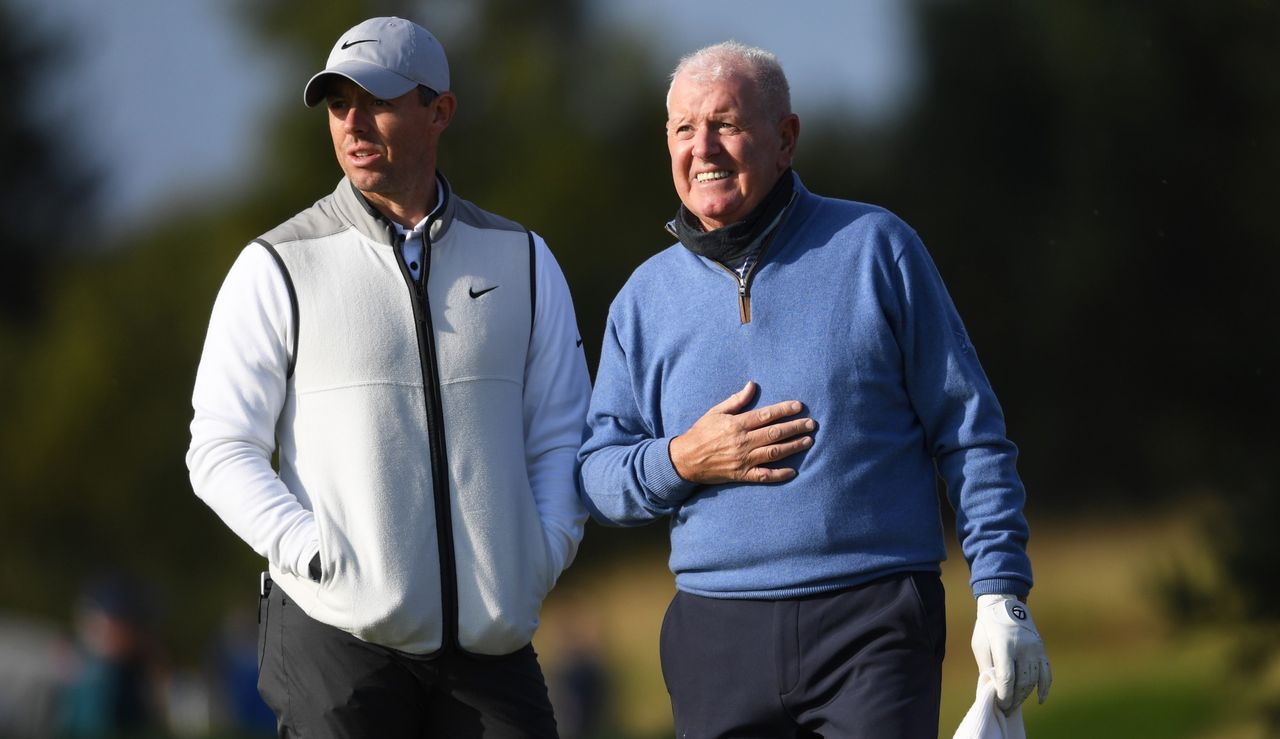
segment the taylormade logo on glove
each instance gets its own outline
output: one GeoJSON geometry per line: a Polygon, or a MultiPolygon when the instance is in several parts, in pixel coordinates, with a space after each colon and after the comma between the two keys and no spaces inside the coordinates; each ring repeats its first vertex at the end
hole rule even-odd
{"type": "Polygon", "coordinates": [[[1039,702],[1043,703],[1047,697],[1052,680],[1051,670],[1043,643],[1027,606],[1013,595],[985,594],[977,598],[977,615],[971,644],[980,672],[990,674],[995,683],[997,706],[1007,713],[1022,703],[1034,689],[1038,690],[1039,702]]]}

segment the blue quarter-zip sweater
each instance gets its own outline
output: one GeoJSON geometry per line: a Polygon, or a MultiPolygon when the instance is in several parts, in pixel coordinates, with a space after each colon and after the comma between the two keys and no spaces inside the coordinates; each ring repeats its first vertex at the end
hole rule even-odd
{"type": "Polygon", "coordinates": [[[649,259],[636,270],[611,304],[580,462],[585,501],[599,522],[632,527],[670,516],[671,566],[678,589],[699,595],[726,598],[788,598],[847,587],[901,571],[937,571],[946,554],[936,482],[939,473],[945,482],[974,593],[1028,594],[1032,581],[1023,508],[1025,493],[1015,468],[1017,450],[1006,436],[1003,414],[940,276],[916,233],[896,216],[875,206],[816,196],[796,179],[796,200],[743,287],[737,274],[676,244],[649,259]],[[818,426],[812,448],[779,463],[799,473],[788,483],[697,485],[680,479],[669,458],[668,443],[750,379],[760,386],[752,407],[793,399],[801,401],[818,426]]]}

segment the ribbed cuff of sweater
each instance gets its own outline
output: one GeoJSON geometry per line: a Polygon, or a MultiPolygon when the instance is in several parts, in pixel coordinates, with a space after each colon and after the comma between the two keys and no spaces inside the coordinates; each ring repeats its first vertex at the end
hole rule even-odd
{"type": "Polygon", "coordinates": [[[645,487],[648,494],[654,501],[667,506],[679,505],[692,494],[697,484],[683,479],[676,471],[670,457],[669,448],[671,438],[662,438],[650,443],[643,452],[642,465],[645,487]]]}
{"type": "Polygon", "coordinates": [[[1024,600],[1028,597],[1030,588],[1026,582],[1018,579],[1004,578],[993,578],[975,581],[972,585],[973,594],[976,599],[979,595],[994,594],[1005,594],[1012,595],[1024,600]]]}

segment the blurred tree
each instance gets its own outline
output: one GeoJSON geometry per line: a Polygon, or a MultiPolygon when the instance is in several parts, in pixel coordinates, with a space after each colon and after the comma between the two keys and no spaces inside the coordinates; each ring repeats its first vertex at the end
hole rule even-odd
{"type": "MultiPolygon", "coordinates": [[[[96,196],[100,174],[81,154],[81,143],[69,134],[64,116],[47,103],[50,85],[69,68],[75,48],[42,29],[23,27],[21,14],[6,0],[0,1],[0,25],[10,40],[0,50],[0,74],[10,87],[11,112],[0,121],[0,134],[7,143],[1,156],[6,175],[0,185],[5,206],[0,212],[0,387],[7,388],[0,404],[0,470],[21,465],[26,433],[18,408],[28,390],[29,358],[42,339],[42,330],[58,323],[53,316],[64,273],[75,270],[68,258],[73,249],[85,254],[100,246],[95,228],[99,218],[96,196]]],[[[0,517],[0,540],[31,526],[24,513],[41,505],[40,487],[19,487],[14,477],[0,471],[0,489],[6,496],[6,513],[0,517]]],[[[38,574],[39,563],[21,562],[8,554],[18,548],[18,544],[0,549],[5,566],[0,569],[0,603],[25,603],[28,594],[18,585],[29,577],[18,574],[15,568],[30,567],[38,574]]],[[[63,615],[69,614],[69,596],[63,602],[63,615]]]]}
{"type": "Polygon", "coordinates": [[[1274,455],[1280,315],[1270,289],[1280,271],[1280,224],[1269,212],[1280,155],[1280,16],[1276,4],[1237,0],[1209,5],[1182,0],[1145,7],[1111,3],[927,2],[920,5],[926,60],[918,104],[876,156],[860,158],[866,137],[829,141],[819,156],[846,165],[827,185],[829,168],[804,166],[824,188],[891,206],[915,225],[938,261],[1004,403],[1036,508],[1153,502],[1206,491],[1227,496],[1255,486],[1274,490],[1274,455]]]}
{"type": "MultiPolygon", "coordinates": [[[[11,40],[0,49],[0,75],[9,85],[12,100],[24,102],[0,121],[0,135],[6,143],[2,161],[6,176],[0,186],[0,196],[6,202],[0,226],[4,234],[0,249],[0,341],[7,331],[25,327],[37,320],[47,294],[46,281],[73,242],[65,235],[66,229],[52,227],[72,217],[83,233],[91,233],[97,218],[94,195],[98,184],[97,171],[80,156],[79,142],[67,138],[65,124],[46,106],[33,104],[50,96],[44,86],[71,60],[65,55],[75,46],[63,44],[54,47],[54,39],[33,28],[32,32],[7,34],[11,40]]],[[[17,29],[16,12],[7,0],[0,3],[0,29],[17,29]]]]}

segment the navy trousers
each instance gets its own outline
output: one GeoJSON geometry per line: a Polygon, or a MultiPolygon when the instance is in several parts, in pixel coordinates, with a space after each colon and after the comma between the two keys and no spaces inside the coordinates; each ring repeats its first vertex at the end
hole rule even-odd
{"type": "Polygon", "coordinates": [[[344,631],[311,619],[287,597],[281,588],[268,580],[259,607],[259,692],[277,716],[280,738],[331,739],[468,739],[472,737],[511,739],[556,738],[557,730],[545,681],[532,646],[498,657],[452,654],[422,657],[363,642],[344,631]]]}
{"type": "Polygon", "coordinates": [[[828,739],[937,739],[942,665],[945,648],[945,607],[943,587],[937,573],[907,573],[822,595],[776,601],[715,599],[678,592],[668,608],[661,632],[661,659],[678,739],[824,737],[828,739]]]}

